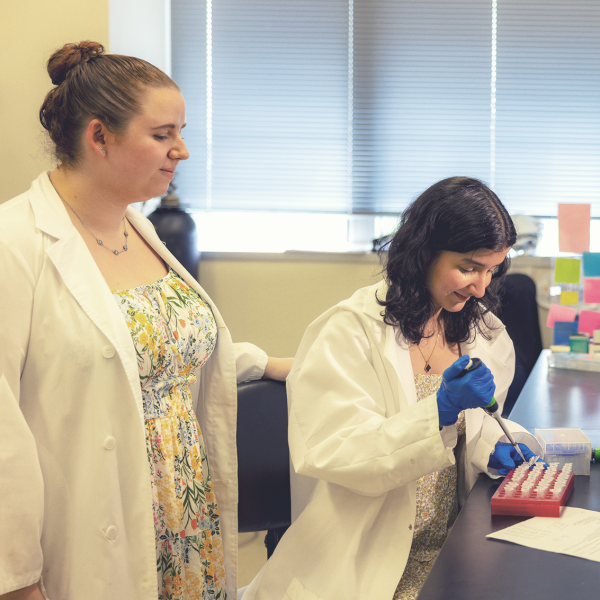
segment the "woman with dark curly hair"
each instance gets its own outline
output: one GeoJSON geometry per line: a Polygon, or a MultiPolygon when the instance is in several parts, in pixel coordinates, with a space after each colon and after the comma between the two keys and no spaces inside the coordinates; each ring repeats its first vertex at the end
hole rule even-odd
{"type": "MultiPolygon", "coordinates": [[[[400,225],[388,247],[384,282],[362,289],[321,316],[307,329],[288,379],[290,453],[293,461],[292,486],[293,522],[263,570],[247,590],[243,600],[315,599],[332,600],[415,599],[456,517],[459,506],[481,472],[497,477],[522,462],[494,419],[481,410],[494,397],[502,406],[514,373],[514,349],[503,325],[491,312],[498,304],[499,287],[509,265],[508,253],[517,238],[513,224],[499,198],[479,180],[455,176],[437,183],[421,194],[403,213],[400,225]],[[463,377],[458,377],[472,356],[485,363],[463,377]]],[[[517,440],[527,442],[535,452],[541,451],[534,437],[518,425],[506,421],[517,440]]],[[[533,455],[530,449],[520,444],[527,459],[533,455]]]]}

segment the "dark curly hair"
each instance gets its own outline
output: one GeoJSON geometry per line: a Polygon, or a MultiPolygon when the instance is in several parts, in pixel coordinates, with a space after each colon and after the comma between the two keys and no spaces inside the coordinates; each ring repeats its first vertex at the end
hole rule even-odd
{"type": "Polygon", "coordinates": [[[105,53],[103,45],[92,41],[83,41],[77,44],[69,43],[52,53],[47,65],[47,71],[55,87],[48,92],[39,111],[40,122],[47,131],[53,144],[56,157],[63,166],[70,167],[75,165],[79,159],[81,134],[88,122],[97,117],[115,134],[122,134],[133,116],[139,113],[143,92],[148,88],[170,88],[180,90],[173,80],[157,68],[144,60],[132,57],[105,53]]]}
{"type": "MultiPolygon", "coordinates": [[[[417,344],[425,337],[425,325],[435,312],[427,286],[428,271],[443,251],[467,253],[483,249],[498,251],[511,247],[516,242],[516,232],[509,214],[495,193],[479,180],[465,177],[452,177],[438,182],[426,190],[403,211],[399,227],[393,237],[381,250],[388,253],[385,262],[385,276],[388,287],[386,298],[377,300],[385,309],[382,314],[386,323],[398,327],[401,333],[409,342],[417,344]]],[[[443,321],[445,338],[449,344],[471,341],[477,331],[490,340],[489,326],[483,319],[484,315],[497,309],[500,303],[499,290],[503,278],[511,264],[507,256],[495,271],[483,297],[469,299],[462,310],[455,312],[442,311],[440,317],[443,321]]]]}

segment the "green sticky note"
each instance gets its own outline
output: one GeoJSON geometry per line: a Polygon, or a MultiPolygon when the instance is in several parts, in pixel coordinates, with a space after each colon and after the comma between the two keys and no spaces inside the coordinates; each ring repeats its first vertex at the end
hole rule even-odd
{"type": "Polygon", "coordinates": [[[578,284],[580,281],[581,259],[577,259],[557,258],[555,265],[555,283],[567,283],[578,284]]]}

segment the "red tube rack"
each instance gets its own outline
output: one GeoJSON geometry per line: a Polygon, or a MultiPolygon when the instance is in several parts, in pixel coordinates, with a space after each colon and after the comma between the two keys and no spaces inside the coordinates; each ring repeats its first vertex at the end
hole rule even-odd
{"type": "Polygon", "coordinates": [[[559,496],[555,499],[552,491],[556,480],[561,471],[557,471],[549,489],[543,497],[538,498],[536,491],[528,497],[522,497],[522,483],[518,485],[517,490],[508,498],[504,488],[511,482],[514,470],[510,470],[491,500],[491,515],[498,515],[559,517],[567,501],[574,486],[574,474],[571,472],[566,484],[559,496]]]}

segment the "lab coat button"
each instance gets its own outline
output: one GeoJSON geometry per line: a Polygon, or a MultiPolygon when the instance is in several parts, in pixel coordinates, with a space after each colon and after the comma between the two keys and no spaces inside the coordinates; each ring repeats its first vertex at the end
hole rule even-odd
{"type": "Polygon", "coordinates": [[[415,459],[413,458],[414,459],[410,459],[410,462],[411,464],[415,464],[415,459]]]}
{"type": "Polygon", "coordinates": [[[409,528],[408,526],[409,530],[412,530],[412,524],[409,524],[409,528]]]}
{"type": "Polygon", "coordinates": [[[104,448],[108,450],[113,450],[116,446],[116,440],[114,437],[110,436],[108,437],[107,437],[104,443],[104,448]]]}
{"type": "Polygon", "coordinates": [[[115,351],[113,347],[108,345],[102,348],[102,355],[106,358],[111,358],[115,355],[115,351]]]}
{"type": "Polygon", "coordinates": [[[117,527],[113,526],[109,526],[106,530],[105,533],[105,537],[110,540],[114,540],[117,536],[118,532],[117,527]]]}

